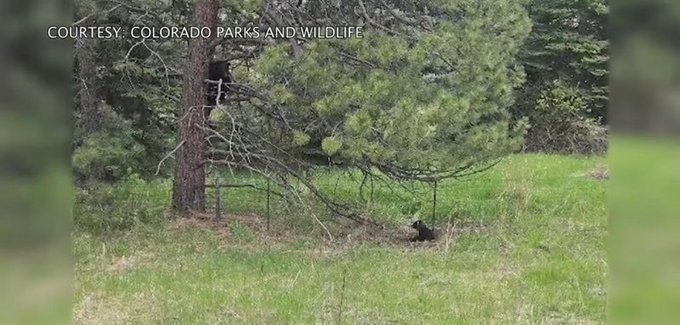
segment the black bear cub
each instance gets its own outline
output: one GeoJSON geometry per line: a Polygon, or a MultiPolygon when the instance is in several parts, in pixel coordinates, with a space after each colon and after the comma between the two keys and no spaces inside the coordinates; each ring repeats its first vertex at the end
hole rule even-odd
{"type": "Polygon", "coordinates": [[[208,106],[216,106],[218,102],[217,100],[218,90],[220,90],[219,102],[225,100],[227,92],[231,90],[232,77],[230,71],[230,63],[227,61],[211,61],[209,65],[208,79],[214,81],[219,81],[221,78],[223,83],[221,87],[216,84],[210,82],[207,86],[207,100],[208,106]]]}
{"type": "Polygon", "coordinates": [[[413,228],[417,230],[418,234],[414,237],[409,240],[413,241],[431,241],[435,239],[435,238],[433,230],[428,228],[421,220],[417,220],[410,226],[413,228]]]}

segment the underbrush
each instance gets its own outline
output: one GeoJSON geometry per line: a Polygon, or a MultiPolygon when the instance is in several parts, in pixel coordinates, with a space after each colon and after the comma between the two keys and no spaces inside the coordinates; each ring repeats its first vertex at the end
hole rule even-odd
{"type": "Polygon", "coordinates": [[[74,225],[76,230],[99,235],[108,235],[128,230],[139,224],[156,224],[166,220],[170,196],[171,184],[166,180],[155,180],[151,181],[145,180],[133,174],[127,177],[118,183],[112,184],[95,182],[87,184],[77,190],[74,208],[74,225]]]}

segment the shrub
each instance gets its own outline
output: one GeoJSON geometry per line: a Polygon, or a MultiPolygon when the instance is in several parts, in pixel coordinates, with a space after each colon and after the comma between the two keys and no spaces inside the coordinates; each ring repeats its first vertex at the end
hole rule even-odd
{"type": "Polygon", "coordinates": [[[80,134],[80,130],[76,128],[76,146],[72,158],[72,162],[77,180],[82,182],[87,180],[104,181],[115,181],[124,177],[135,163],[136,157],[144,153],[144,148],[138,144],[133,137],[134,133],[130,122],[122,118],[106,105],[102,104],[101,109],[103,130],[90,134],[80,134]]]}
{"type": "Polygon", "coordinates": [[[76,191],[76,202],[74,212],[75,217],[74,224],[76,229],[85,231],[95,234],[102,234],[127,230],[140,223],[148,224],[160,222],[164,219],[171,188],[168,182],[164,180],[146,181],[134,173],[120,182],[113,185],[99,182],[91,182],[76,191]]]}
{"type": "MultiPolygon", "coordinates": [[[[133,173],[146,177],[151,177],[156,170],[157,164],[166,151],[167,139],[163,134],[152,128],[144,130],[134,125],[132,120],[127,119],[117,113],[109,106],[103,103],[100,107],[102,115],[102,121],[103,129],[93,133],[86,133],[77,127],[74,136],[74,150],[72,158],[72,163],[78,185],[90,181],[98,181],[113,182],[118,181],[133,173]]],[[[171,168],[171,164],[163,164],[160,172],[165,175],[171,168]]]]}
{"type": "Polygon", "coordinates": [[[526,138],[524,147],[525,151],[538,152],[572,154],[604,154],[607,149],[607,128],[601,125],[593,118],[588,117],[588,106],[587,101],[577,88],[565,84],[559,81],[554,81],[551,87],[541,92],[535,103],[535,109],[530,118],[531,125],[526,138]]]}

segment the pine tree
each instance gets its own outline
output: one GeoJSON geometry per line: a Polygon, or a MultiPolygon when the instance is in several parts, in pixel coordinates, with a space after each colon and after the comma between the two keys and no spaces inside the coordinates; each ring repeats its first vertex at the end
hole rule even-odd
{"type": "MultiPolygon", "coordinates": [[[[179,110],[179,146],[173,184],[173,208],[181,212],[194,211],[200,212],[205,211],[205,174],[204,161],[206,157],[205,128],[207,122],[204,117],[204,111],[206,104],[206,85],[204,80],[208,78],[208,66],[210,59],[210,53],[208,45],[215,36],[213,32],[212,38],[195,38],[190,41],[187,65],[184,75],[184,88],[182,105],[179,110]]],[[[219,6],[219,0],[199,0],[195,6],[195,26],[205,26],[215,30],[217,26],[217,21],[219,6]]]]}
{"type": "Polygon", "coordinates": [[[411,7],[403,2],[396,5],[395,12],[411,14],[424,22],[420,26],[402,23],[380,8],[372,8],[360,1],[359,10],[366,10],[365,20],[371,19],[362,39],[336,40],[311,40],[305,43],[296,59],[289,44],[283,43],[266,50],[259,60],[252,80],[268,91],[276,102],[285,108],[286,123],[301,141],[291,141],[290,146],[305,146],[367,171],[377,170],[393,178],[429,181],[464,175],[486,168],[505,155],[518,149],[524,132],[523,123],[512,123],[508,109],[514,102],[514,91],[523,81],[522,67],[514,60],[531,26],[521,1],[497,0],[495,1],[417,2],[411,7]]]}

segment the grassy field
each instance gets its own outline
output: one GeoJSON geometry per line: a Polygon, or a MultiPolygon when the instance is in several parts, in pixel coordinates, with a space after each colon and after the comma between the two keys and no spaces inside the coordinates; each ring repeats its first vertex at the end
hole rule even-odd
{"type": "MultiPolygon", "coordinates": [[[[73,234],[76,269],[74,320],[80,324],[597,324],[605,322],[607,266],[605,244],[607,225],[605,190],[608,181],[598,178],[605,166],[605,159],[517,154],[490,171],[461,181],[448,181],[438,185],[437,228],[443,235],[435,243],[415,244],[408,242],[408,224],[418,217],[431,221],[430,188],[417,188],[415,196],[402,189],[390,190],[383,184],[375,183],[372,200],[364,203],[373,216],[387,227],[383,230],[341,229],[318,209],[286,208],[278,200],[272,203],[271,227],[268,231],[261,216],[265,210],[264,193],[245,189],[229,189],[223,193],[227,225],[217,226],[197,220],[176,220],[135,225],[132,229],[105,237],[78,230],[73,234]],[[329,240],[316,218],[330,229],[333,240],[329,240]]],[[[346,201],[358,200],[359,178],[337,173],[316,175],[317,184],[346,201]]],[[[138,201],[150,197],[159,202],[168,202],[169,187],[164,183],[143,189],[146,195],[133,195],[138,201]]],[[[262,182],[242,176],[238,182],[262,182]]]]}

